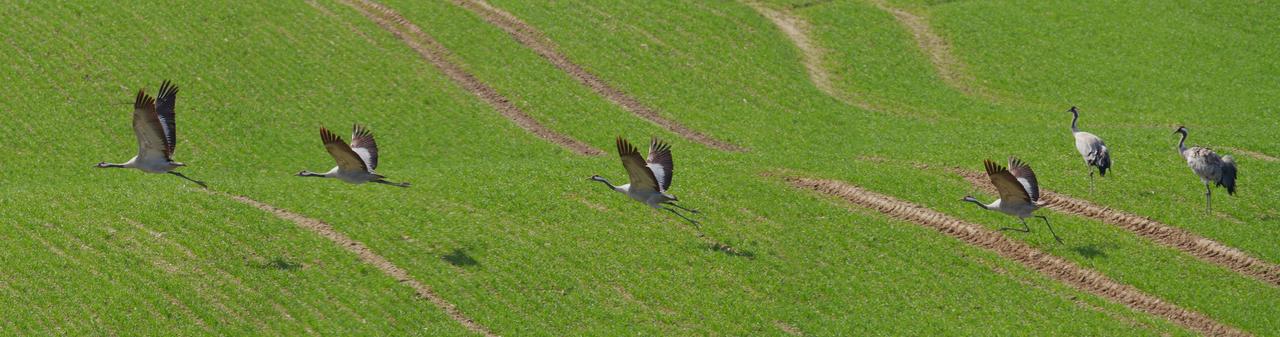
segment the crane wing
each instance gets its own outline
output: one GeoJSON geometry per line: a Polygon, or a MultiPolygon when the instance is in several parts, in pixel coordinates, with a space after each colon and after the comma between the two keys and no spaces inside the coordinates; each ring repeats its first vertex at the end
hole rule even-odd
{"type": "Polygon", "coordinates": [[[656,181],[659,183],[660,191],[665,192],[669,189],[672,181],[673,169],[673,165],[670,145],[654,137],[651,141],[646,165],[653,174],[656,181]]]}
{"type": "Polygon", "coordinates": [[[1097,136],[1087,132],[1076,132],[1074,134],[1076,141],[1076,146],[1078,151],[1086,162],[1093,164],[1097,161],[1102,152],[1105,151],[1105,143],[1099,138],[1097,136]]]}
{"type": "Polygon", "coordinates": [[[162,124],[157,115],[155,100],[143,91],[139,89],[135,101],[132,124],[138,144],[138,160],[144,160],[150,158],[160,158],[169,159],[162,124]]]}
{"type": "Polygon", "coordinates": [[[1002,202],[1007,203],[1019,202],[1030,203],[1031,199],[1028,193],[1020,183],[1017,178],[1006,169],[989,160],[985,160],[984,163],[987,173],[992,183],[996,188],[1002,202]]]}
{"type": "Polygon", "coordinates": [[[176,124],[175,113],[176,95],[179,89],[166,79],[160,87],[155,103],[157,116],[163,129],[164,138],[166,147],[166,155],[172,157],[176,144],[176,124]]]}
{"type": "Polygon", "coordinates": [[[367,166],[371,172],[377,168],[378,164],[378,149],[372,133],[362,125],[356,124],[353,128],[351,148],[367,166]]]}
{"type": "Polygon", "coordinates": [[[369,171],[364,162],[342,139],[325,128],[321,127],[321,137],[326,149],[335,160],[340,171],[354,172],[369,171]]]}
{"type": "Polygon", "coordinates": [[[1038,201],[1040,196],[1037,179],[1034,173],[1029,165],[1017,158],[1009,157],[1009,172],[1016,178],[1018,182],[1030,198],[1032,202],[1038,201]]]}
{"type": "Polygon", "coordinates": [[[631,191],[660,191],[658,181],[644,159],[635,147],[625,140],[618,136],[616,141],[618,150],[623,166],[627,170],[629,178],[631,191]]]}

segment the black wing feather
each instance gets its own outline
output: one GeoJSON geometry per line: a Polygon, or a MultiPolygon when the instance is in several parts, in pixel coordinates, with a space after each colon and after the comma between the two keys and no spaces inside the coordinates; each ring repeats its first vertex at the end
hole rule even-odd
{"type": "MultiPolygon", "coordinates": [[[[372,169],[376,169],[378,165],[378,149],[377,144],[371,131],[363,125],[353,124],[352,142],[350,146],[353,150],[357,150],[358,155],[361,150],[368,154],[367,166],[372,169]]],[[[363,161],[365,156],[361,156],[363,161]]]]}
{"type": "Polygon", "coordinates": [[[166,154],[171,156],[176,148],[176,121],[175,116],[176,96],[179,89],[166,79],[160,87],[155,103],[158,117],[160,119],[162,128],[165,135],[166,150],[166,154]]]}
{"type": "Polygon", "coordinates": [[[671,186],[674,169],[670,145],[654,137],[651,141],[648,157],[646,162],[653,166],[655,164],[661,167],[662,171],[661,177],[657,177],[657,172],[654,172],[655,177],[660,178],[659,182],[661,191],[667,191],[671,186]]]}

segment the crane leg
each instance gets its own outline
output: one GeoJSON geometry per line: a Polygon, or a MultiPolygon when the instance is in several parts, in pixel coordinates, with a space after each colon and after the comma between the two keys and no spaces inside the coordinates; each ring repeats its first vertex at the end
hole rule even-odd
{"type": "Polygon", "coordinates": [[[1205,182],[1206,191],[1205,195],[1206,199],[1206,214],[1211,214],[1211,188],[1209,183],[1205,182]]]}
{"type": "Polygon", "coordinates": [[[699,222],[688,217],[684,215],[673,209],[664,207],[662,209],[670,212],[687,221],[692,224],[699,233],[699,236],[703,236],[702,235],[699,222]]]}
{"type": "Polygon", "coordinates": [[[395,183],[387,181],[382,179],[377,179],[379,180],[373,180],[373,182],[395,186],[400,187],[409,187],[410,185],[409,183],[405,182],[395,183]]]}
{"type": "Polygon", "coordinates": [[[1090,171],[1089,177],[1090,189],[1090,194],[1094,193],[1095,187],[1094,172],[1091,168],[1090,171]]]}
{"type": "Polygon", "coordinates": [[[665,203],[668,205],[673,206],[685,211],[695,214],[700,214],[700,211],[692,209],[689,209],[674,203],[665,203]]]}
{"type": "Polygon", "coordinates": [[[1062,245],[1063,241],[1054,231],[1047,218],[1048,217],[1042,216],[1037,216],[1035,217],[1040,218],[1045,222],[1046,226],[1053,236],[1058,243],[1062,245]]]}
{"type": "Polygon", "coordinates": [[[1094,189],[1094,173],[1093,166],[1086,160],[1085,162],[1086,166],[1086,170],[1089,172],[1088,177],[1089,182],[1090,186],[1090,193],[1093,193],[1094,189]]]}
{"type": "Polygon", "coordinates": [[[1022,224],[1024,228],[1022,229],[1013,228],[1007,227],[1003,227],[999,229],[1002,231],[1007,230],[1011,230],[1023,232],[1030,232],[1029,226],[1027,224],[1025,220],[1020,218],[1022,224]]]}
{"type": "Polygon", "coordinates": [[[184,174],[174,171],[170,171],[167,173],[177,176],[195,183],[200,186],[206,188],[207,188],[207,186],[204,182],[195,180],[184,175],[184,174]]]}

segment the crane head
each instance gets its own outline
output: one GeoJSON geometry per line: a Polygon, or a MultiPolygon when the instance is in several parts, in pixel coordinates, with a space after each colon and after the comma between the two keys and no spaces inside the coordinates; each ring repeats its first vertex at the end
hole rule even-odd
{"type": "Polygon", "coordinates": [[[1186,134],[1187,133],[1187,129],[1183,125],[1182,127],[1181,125],[1177,127],[1173,133],[1175,134],[1180,133],[1186,134]]]}
{"type": "Polygon", "coordinates": [[[964,196],[960,201],[973,202],[977,202],[979,201],[975,198],[971,196],[964,196]]]}
{"type": "Polygon", "coordinates": [[[1071,106],[1070,109],[1067,110],[1067,112],[1076,113],[1078,113],[1077,107],[1075,106],[1071,106]]]}

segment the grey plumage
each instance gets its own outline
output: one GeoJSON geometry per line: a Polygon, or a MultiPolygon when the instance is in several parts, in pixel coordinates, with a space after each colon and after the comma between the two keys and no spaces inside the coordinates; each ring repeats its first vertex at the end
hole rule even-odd
{"type": "Polygon", "coordinates": [[[125,163],[114,163],[100,162],[95,166],[99,168],[131,168],[150,173],[167,173],[193,182],[203,187],[207,185],[203,182],[192,179],[174,170],[187,165],[172,160],[177,143],[175,106],[178,88],[166,79],[161,85],[158,99],[154,99],[143,90],[139,90],[135,96],[134,111],[132,115],[132,127],[138,146],[138,154],[125,163]]]}
{"type": "Polygon", "coordinates": [[[984,161],[985,170],[992,183],[996,188],[1000,198],[989,204],[984,204],[971,196],[965,196],[961,201],[971,202],[986,210],[996,211],[1019,218],[1024,227],[1023,229],[1007,228],[1001,228],[1001,230],[1014,230],[1026,232],[1030,231],[1024,218],[1033,217],[1041,218],[1057,242],[1062,243],[1061,238],[1056,235],[1046,217],[1033,215],[1033,212],[1042,206],[1037,178],[1029,165],[1014,157],[1009,157],[1008,169],[988,160],[984,161]]]}
{"type": "Polygon", "coordinates": [[[1178,145],[1179,152],[1193,172],[1200,177],[1205,187],[1206,207],[1206,212],[1211,212],[1211,183],[1227,189],[1229,195],[1233,195],[1236,191],[1237,168],[1233,157],[1229,155],[1220,156],[1212,150],[1204,147],[1186,147],[1185,142],[1188,136],[1188,130],[1181,126],[1173,132],[1182,135],[1178,145]]]}
{"type": "Polygon", "coordinates": [[[697,226],[698,222],[673,209],[663,206],[670,206],[694,213],[699,211],[686,208],[675,203],[680,200],[675,196],[668,193],[672,180],[674,169],[670,145],[656,138],[651,139],[647,158],[641,156],[637,148],[621,137],[617,137],[616,146],[622,163],[628,174],[629,183],[622,185],[614,185],[600,175],[594,175],[588,179],[601,182],[609,188],[626,195],[653,208],[671,212],[697,226]]]}
{"type": "Polygon", "coordinates": [[[377,145],[372,133],[362,125],[356,124],[353,128],[351,145],[349,146],[337,135],[323,127],[320,128],[320,136],[327,151],[335,161],[337,165],[326,173],[319,173],[308,171],[300,171],[296,176],[311,177],[336,178],[348,183],[357,184],[371,182],[402,187],[411,186],[406,182],[394,183],[386,180],[385,176],[376,173],[379,158],[377,145]]]}
{"type": "MultiPolygon", "coordinates": [[[[1109,150],[1101,138],[1091,133],[1082,131],[1077,126],[1079,115],[1077,107],[1073,106],[1068,111],[1072,113],[1073,117],[1071,125],[1071,131],[1074,137],[1076,148],[1087,165],[1098,169],[1099,176],[1105,176],[1112,164],[1109,150]]],[[[1089,175],[1092,176],[1092,169],[1089,175]]]]}

